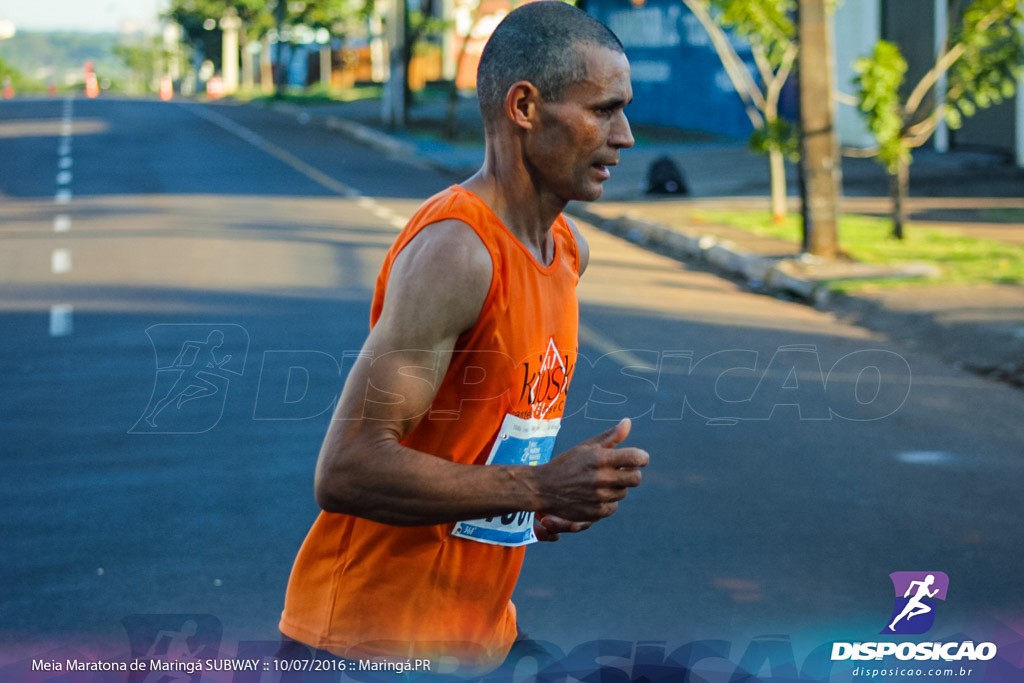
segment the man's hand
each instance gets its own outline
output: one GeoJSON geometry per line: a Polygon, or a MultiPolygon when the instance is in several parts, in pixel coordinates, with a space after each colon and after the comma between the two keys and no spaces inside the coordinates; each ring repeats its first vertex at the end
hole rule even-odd
{"type": "Polygon", "coordinates": [[[538,491],[544,503],[539,518],[543,527],[543,520],[551,518],[550,525],[544,529],[556,535],[564,531],[573,531],[571,522],[590,523],[609,516],[617,510],[619,501],[625,498],[629,488],[638,486],[641,482],[641,468],[647,465],[650,456],[644,451],[636,448],[615,448],[629,435],[631,424],[627,417],[607,431],[581,443],[538,468],[537,479],[538,491]]]}

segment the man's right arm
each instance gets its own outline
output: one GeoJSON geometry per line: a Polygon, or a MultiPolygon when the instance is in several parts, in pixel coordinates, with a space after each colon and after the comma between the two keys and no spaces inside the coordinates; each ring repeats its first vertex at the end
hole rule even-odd
{"type": "Polygon", "coordinates": [[[317,461],[315,490],[318,502],[325,511],[349,514],[392,525],[425,525],[496,516],[523,510],[550,513],[571,521],[594,521],[612,513],[629,488],[640,483],[639,468],[647,463],[647,454],[635,449],[614,447],[629,433],[628,421],[578,446],[539,468],[463,465],[405,447],[400,443],[428,412],[451,359],[457,337],[476,323],[490,287],[492,266],[489,253],[469,226],[453,220],[425,228],[398,256],[391,271],[382,312],[349,376],[317,461]]]}

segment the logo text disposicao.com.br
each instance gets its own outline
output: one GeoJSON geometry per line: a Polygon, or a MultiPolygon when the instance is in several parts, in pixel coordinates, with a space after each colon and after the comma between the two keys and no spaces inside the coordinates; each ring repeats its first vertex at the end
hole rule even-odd
{"type": "Polygon", "coordinates": [[[851,672],[851,676],[861,679],[866,679],[898,677],[901,681],[911,677],[915,680],[926,678],[944,678],[948,680],[952,678],[969,678],[974,673],[974,669],[961,666],[954,668],[948,665],[944,668],[921,668],[899,667],[886,668],[858,667],[851,672]]]}

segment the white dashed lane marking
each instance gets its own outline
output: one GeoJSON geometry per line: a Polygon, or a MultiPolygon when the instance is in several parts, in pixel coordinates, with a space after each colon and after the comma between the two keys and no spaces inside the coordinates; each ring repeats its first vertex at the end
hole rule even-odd
{"type": "Polygon", "coordinates": [[[57,304],[50,307],[49,324],[49,333],[51,337],[60,337],[72,335],[73,330],[73,306],[66,304],[57,304]]]}
{"type": "MultiPolygon", "coordinates": [[[[72,171],[73,161],[71,156],[73,127],[73,98],[67,98],[63,105],[63,117],[61,127],[61,136],[58,146],[55,203],[59,205],[68,205],[72,198],[71,184],[73,177],[72,171]]],[[[49,311],[49,333],[51,337],[64,337],[73,334],[73,306],[69,304],[53,304],[49,311]]],[[[67,248],[55,248],[51,254],[50,272],[55,275],[64,275],[72,270],[72,251],[67,248]]],[[[54,216],[53,229],[55,233],[69,232],[71,228],[71,218],[69,214],[61,213],[54,216]]]]}
{"type": "Polygon", "coordinates": [[[51,256],[51,272],[55,274],[64,274],[70,272],[72,267],[71,250],[64,248],[53,249],[51,256]]]}

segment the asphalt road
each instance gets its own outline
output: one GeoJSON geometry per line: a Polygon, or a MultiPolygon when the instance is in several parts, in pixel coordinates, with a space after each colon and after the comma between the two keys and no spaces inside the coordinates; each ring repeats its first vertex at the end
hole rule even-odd
{"type": "MultiPolygon", "coordinates": [[[[116,100],[54,100],[0,102],[0,553],[0,676],[22,672],[27,655],[63,648],[145,648],[131,632],[140,618],[177,627],[190,615],[217,632],[226,653],[241,641],[273,641],[290,563],[313,517],[312,470],[331,404],[366,331],[370,292],[384,250],[419,201],[452,182],[423,167],[365,148],[279,113],[246,106],[116,100]]],[[[634,442],[653,454],[644,482],[613,516],[583,535],[532,548],[516,596],[520,621],[530,634],[568,652],[602,638],[612,666],[624,668],[684,644],[718,638],[729,645],[708,667],[724,677],[746,654],[778,676],[803,666],[823,643],[877,639],[893,611],[892,571],[946,572],[951,584],[927,638],[1001,639],[1007,653],[1024,638],[1020,482],[1024,472],[1024,394],[951,368],[922,352],[910,352],[810,308],[745,292],[733,283],[638,249],[584,226],[594,254],[583,283],[581,356],[559,445],[562,449],[630,415],[634,442]]]]}

